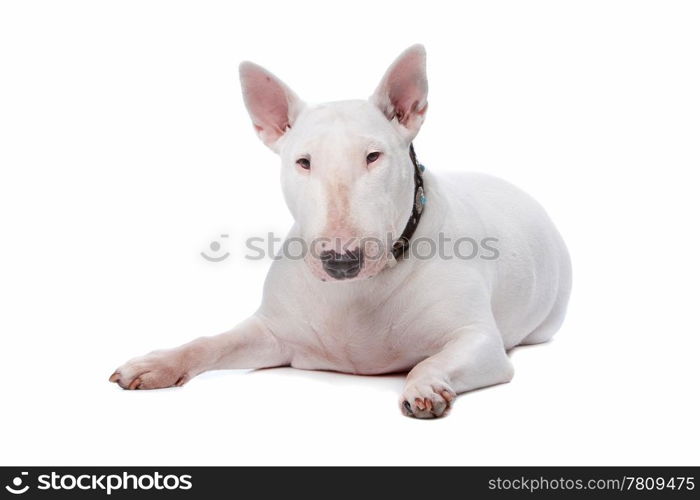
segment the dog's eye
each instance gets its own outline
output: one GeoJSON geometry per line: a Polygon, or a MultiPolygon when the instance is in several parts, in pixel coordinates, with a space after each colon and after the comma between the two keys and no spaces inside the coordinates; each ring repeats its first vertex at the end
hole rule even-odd
{"type": "Polygon", "coordinates": [[[310,170],[311,164],[310,165],[310,160],[306,158],[299,158],[296,163],[302,168],[306,170],[310,170]]]}
{"type": "Polygon", "coordinates": [[[369,153],[366,158],[367,164],[370,164],[374,162],[380,157],[381,153],[379,152],[371,152],[373,153],[369,153]]]}

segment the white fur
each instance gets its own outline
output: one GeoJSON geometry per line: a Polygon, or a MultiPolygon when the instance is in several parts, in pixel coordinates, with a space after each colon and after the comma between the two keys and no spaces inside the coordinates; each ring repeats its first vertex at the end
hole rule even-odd
{"type": "MultiPolygon", "coordinates": [[[[545,342],[556,332],[564,318],[571,285],[570,261],[564,242],[541,206],[526,194],[504,181],[478,174],[434,175],[427,171],[424,176],[427,204],[413,240],[469,237],[476,241],[495,237],[499,256],[495,261],[478,257],[467,260],[458,258],[402,259],[392,266],[388,247],[379,259],[366,263],[356,278],[338,282],[329,277],[318,258],[275,260],[267,277],[262,304],[256,314],[232,330],[219,336],[201,338],[178,348],[153,353],[126,363],[110,378],[125,388],[156,388],[182,384],[200,372],[217,368],[256,368],[287,365],[362,374],[409,372],[399,408],[407,415],[424,418],[444,415],[457,393],[509,381],[514,373],[506,351],[520,344],[545,342]]],[[[311,241],[324,236],[341,242],[371,236],[400,235],[410,215],[413,201],[413,169],[407,150],[423,121],[427,106],[427,80],[425,76],[425,52],[421,46],[413,46],[396,60],[369,101],[347,101],[307,106],[278,79],[252,62],[241,65],[244,98],[261,139],[281,156],[283,193],[296,222],[289,235],[311,241]],[[295,164],[301,155],[312,160],[308,171],[295,164]],[[367,153],[381,151],[378,161],[367,165],[367,153]]]]}

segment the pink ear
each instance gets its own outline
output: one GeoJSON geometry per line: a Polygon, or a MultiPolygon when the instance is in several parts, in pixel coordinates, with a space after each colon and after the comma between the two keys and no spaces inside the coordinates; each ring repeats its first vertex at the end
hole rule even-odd
{"type": "Polygon", "coordinates": [[[412,140],[418,132],[427,112],[427,101],[428,85],[426,73],[426,54],[425,49],[422,45],[418,44],[410,47],[401,54],[388,69],[371,99],[373,103],[379,107],[389,120],[396,119],[407,139],[412,140]]]}
{"type": "Polygon", "coordinates": [[[278,78],[263,68],[251,62],[242,62],[239,68],[240,77],[244,101],[256,131],[263,142],[274,151],[278,151],[277,142],[292,125],[304,106],[303,102],[278,78]]]}

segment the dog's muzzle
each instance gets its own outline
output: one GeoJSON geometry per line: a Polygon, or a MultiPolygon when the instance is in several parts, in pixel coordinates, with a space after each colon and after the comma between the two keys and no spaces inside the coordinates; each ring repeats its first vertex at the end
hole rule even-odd
{"type": "Polygon", "coordinates": [[[334,250],[322,252],[320,256],[323,264],[323,267],[327,274],[334,278],[339,280],[352,278],[358,275],[363,265],[363,254],[361,248],[341,254],[337,253],[334,250]]]}

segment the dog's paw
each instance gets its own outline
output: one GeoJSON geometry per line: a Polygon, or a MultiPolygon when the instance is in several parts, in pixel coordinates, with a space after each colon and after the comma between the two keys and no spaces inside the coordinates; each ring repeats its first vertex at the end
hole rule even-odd
{"type": "Polygon", "coordinates": [[[187,372],[182,354],[174,350],[165,350],[163,351],[155,351],[146,355],[132,359],[121,366],[110,376],[109,381],[118,384],[124,389],[130,390],[141,389],[157,389],[184,385],[191,377],[187,372]]]}
{"type": "Polygon", "coordinates": [[[433,383],[428,382],[424,383],[418,382],[407,385],[400,400],[400,408],[403,414],[407,416],[424,419],[437,418],[444,416],[448,413],[453,401],[456,397],[456,393],[447,385],[441,382],[433,383]]]}

